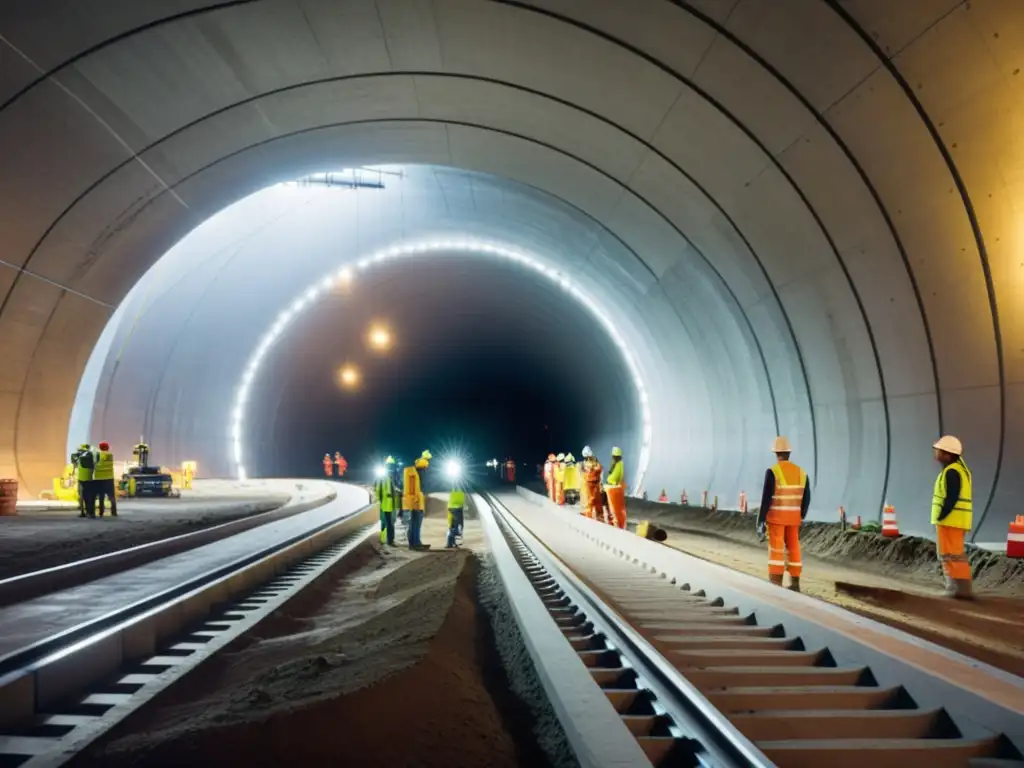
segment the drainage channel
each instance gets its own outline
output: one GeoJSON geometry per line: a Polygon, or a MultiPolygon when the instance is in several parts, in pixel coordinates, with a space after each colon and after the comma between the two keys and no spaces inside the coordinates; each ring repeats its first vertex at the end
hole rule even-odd
{"type": "Polygon", "coordinates": [[[767,768],[773,764],[716,712],[699,693],[680,678],[661,656],[543,547],[492,494],[484,494],[515,557],[556,624],[632,734],[653,766],[668,768],[688,766],[767,768]]]}
{"type": "Polygon", "coordinates": [[[229,643],[248,631],[343,559],[377,531],[371,524],[346,534],[338,541],[300,561],[240,599],[213,605],[207,617],[197,617],[188,628],[157,647],[157,653],[126,665],[103,681],[84,687],[79,694],[16,728],[0,730],[0,768],[54,768],[65,763],[113,727],[229,643]]]}

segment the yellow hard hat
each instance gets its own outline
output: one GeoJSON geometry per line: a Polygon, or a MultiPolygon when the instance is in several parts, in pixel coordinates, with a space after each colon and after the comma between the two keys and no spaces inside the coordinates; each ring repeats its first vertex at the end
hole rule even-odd
{"type": "Polygon", "coordinates": [[[414,464],[415,468],[420,469],[424,469],[428,468],[429,464],[428,460],[422,457],[416,460],[415,460],[414,464]]]}
{"type": "Polygon", "coordinates": [[[611,453],[612,457],[622,457],[623,453],[621,448],[617,447],[613,447],[611,453]]]}
{"type": "Polygon", "coordinates": [[[432,459],[432,455],[430,451],[428,450],[424,450],[421,455],[421,458],[428,461],[432,459]]]}
{"type": "Polygon", "coordinates": [[[774,439],[772,450],[773,453],[788,453],[793,451],[787,438],[783,436],[779,436],[774,439]]]}
{"type": "Polygon", "coordinates": [[[565,457],[565,461],[568,462],[574,463],[575,462],[575,458],[572,453],[568,453],[565,457]]]}
{"type": "Polygon", "coordinates": [[[933,444],[933,448],[941,450],[953,455],[958,456],[962,455],[963,450],[961,442],[958,438],[950,435],[945,435],[933,444]]]}

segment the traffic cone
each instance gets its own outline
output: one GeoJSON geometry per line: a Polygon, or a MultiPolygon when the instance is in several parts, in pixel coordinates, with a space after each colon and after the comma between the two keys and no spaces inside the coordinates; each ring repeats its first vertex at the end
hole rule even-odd
{"type": "Polygon", "coordinates": [[[701,506],[706,509],[708,506],[708,491],[704,490],[702,493],[702,497],[701,506]]]}
{"type": "Polygon", "coordinates": [[[739,509],[742,514],[747,514],[748,510],[748,504],[747,495],[745,491],[741,491],[739,499],[739,509]]]}
{"type": "Polygon", "coordinates": [[[687,494],[684,488],[681,493],[680,501],[681,505],[688,506],[688,499],[687,494]]]}
{"type": "Polygon", "coordinates": [[[1007,557],[1014,558],[1024,558],[1024,515],[1017,515],[1015,521],[1009,524],[1009,529],[1007,541],[1007,557]]]}
{"type": "Polygon", "coordinates": [[[883,536],[891,538],[900,536],[895,510],[892,505],[886,504],[883,509],[883,518],[881,532],[883,536]]]}
{"type": "Polygon", "coordinates": [[[859,514],[855,519],[855,522],[851,526],[852,530],[860,530],[862,526],[861,517],[859,514]]]}
{"type": "Polygon", "coordinates": [[[668,503],[669,499],[666,492],[666,489],[663,488],[660,495],[658,499],[659,503],[668,503]]]}

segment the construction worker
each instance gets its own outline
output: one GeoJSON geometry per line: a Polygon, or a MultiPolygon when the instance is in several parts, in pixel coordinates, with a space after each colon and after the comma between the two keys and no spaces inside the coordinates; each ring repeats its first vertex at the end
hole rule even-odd
{"type": "Polygon", "coordinates": [[[410,549],[424,549],[429,547],[422,544],[420,536],[425,510],[425,495],[422,490],[421,473],[427,471],[431,457],[430,451],[424,451],[420,458],[416,459],[413,465],[405,468],[403,472],[403,485],[402,508],[404,512],[408,513],[408,541],[410,549]]]}
{"type": "Polygon", "coordinates": [[[446,545],[447,549],[456,547],[456,538],[462,536],[464,521],[465,494],[456,481],[453,485],[449,495],[447,520],[448,524],[448,533],[446,545]]]}
{"type": "Polygon", "coordinates": [[[98,499],[98,516],[103,517],[105,510],[105,499],[109,499],[110,511],[111,516],[117,516],[117,511],[115,485],[114,457],[110,449],[109,443],[102,441],[94,453],[95,457],[93,476],[94,499],[98,499]]]}
{"type": "Polygon", "coordinates": [[[336,468],[337,475],[339,478],[344,476],[347,470],[348,465],[347,461],[340,453],[336,451],[333,458],[334,464],[336,468]]]}
{"type": "Polygon", "coordinates": [[[564,505],[564,467],[565,453],[559,453],[553,466],[554,487],[553,500],[556,504],[564,505]]]}
{"type": "Polygon", "coordinates": [[[81,452],[91,452],[91,446],[87,443],[83,443],[71,454],[70,459],[77,487],[78,505],[81,518],[85,518],[87,515],[85,503],[85,490],[79,478],[78,473],[79,460],[81,452]]]}
{"type": "Polygon", "coordinates": [[[583,483],[581,487],[581,502],[583,514],[589,518],[597,520],[603,520],[603,507],[601,487],[601,479],[603,468],[590,447],[586,446],[583,450],[584,463],[582,467],[583,483]]]}
{"type": "Polygon", "coordinates": [[[514,461],[512,458],[508,458],[505,463],[505,471],[506,481],[510,483],[516,483],[516,466],[514,461]]]}
{"type": "Polygon", "coordinates": [[[946,595],[959,599],[969,599],[973,597],[972,570],[965,551],[965,536],[972,526],[972,474],[962,458],[962,444],[958,438],[948,435],[940,438],[933,446],[935,458],[943,467],[934,484],[931,512],[931,522],[936,528],[937,554],[943,569],[946,595]]]}
{"type": "Polygon", "coordinates": [[[556,459],[555,455],[550,452],[543,466],[543,476],[546,488],[548,499],[553,498],[553,466],[556,459]]]}
{"type": "Polygon", "coordinates": [[[790,589],[799,593],[802,568],[799,537],[799,529],[807,514],[811,497],[807,474],[797,465],[789,461],[792,450],[787,438],[780,436],[775,439],[772,449],[778,462],[766,472],[757,524],[758,533],[763,539],[766,527],[769,546],[768,570],[770,582],[781,586],[787,569],[790,576],[790,589]]]}
{"type": "Polygon", "coordinates": [[[380,543],[393,546],[395,542],[395,490],[388,464],[393,468],[395,462],[393,458],[389,456],[374,485],[374,493],[379,503],[380,525],[380,543]]]}
{"type": "Polygon", "coordinates": [[[84,510],[85,517],[95,518],[95,500],[94,473],[96,455],[88,444],[84,444],[78,454],[76,470],[79,492],[84,510]]]}
{"type": "Polygon", "coordinates": [[[322,461],[323,466],[326,477],[333,477],[333,468],[334,466],[333,461],[330,455],[325,453],[324,457],[322,461]]]}
{"type": "Polygon", "coordinates": [[[565,503],[574,504],[579,501],[580,481],[580,474],[573,455],[570,453],[565,455],[565,462],[563,470],[563,490],[565,503]]]}
{"type": "Polygon", "coordinates": [[[626,488],[624,474],[624,464],[622,458],[622,450],[618,447],[612,447],[612,466],[609,472],[607,483],[605,487],[610,513],[609,523],[620,529],[625,529],[627,519],[625,498],[626,488]]]}

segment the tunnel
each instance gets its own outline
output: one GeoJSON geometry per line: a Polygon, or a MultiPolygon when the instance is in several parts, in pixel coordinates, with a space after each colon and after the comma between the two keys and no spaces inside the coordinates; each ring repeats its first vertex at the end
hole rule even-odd
{"type": "MultiPolygon", "coordinates": [[[[22,495],[36,495],[59,472],[78,430],[103,427],[125,442],[146,431],[167,463],[195,458],[216,475],[265,467],[297,403],[282,375],[296,333],[332,312],[325,280],[348,267],[371,286],[397,268],[441,275],[461,258],[480,271],[476,286],[510,280],[532,298],[521,303],[524,330],[558,309],[570,323],[590,323],[597,404],[565,438],[625,448],[632,491],[709,491],[729,507],[744,489],[756,498],[775,434],[787,435],[813,486],[812,518],[834,521],[838,507],[874,520],[892,503],[906,532],[926,534],[936,470],[930,446],[942,433],[959,436],[974,476],[975,540],[1000,541],[1021,493],[1024,345],[1021,107],[1024,10],[1009,0],[890,3],[883,0],[591,0],[255,0],[56,1],[0,9],[0,272],[4,276],[0,329],[5,354],[0,475],[18,478],[22,495]],[[306,189],[295,181],[361,167],[394,169],[378,189],[306,189]],[[248,457],[232,456],[240,421],[248,457]]],[[[518,365],[536,365],[563,399],[575,397],[567,367],[544,367],[548,338],[500,336],[493,348],[518,365]]]]}

